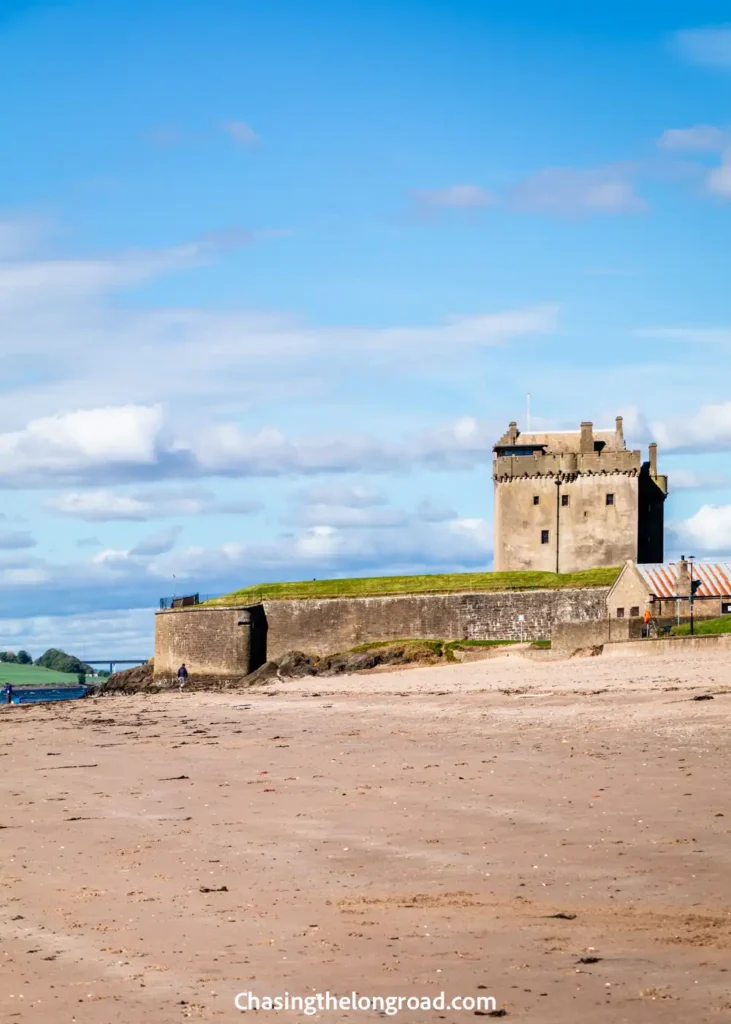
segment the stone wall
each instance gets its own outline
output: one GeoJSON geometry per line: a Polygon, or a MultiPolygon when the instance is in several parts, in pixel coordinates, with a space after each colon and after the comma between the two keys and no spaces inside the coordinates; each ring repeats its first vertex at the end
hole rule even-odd
{"type": "MultiPolygon", "coordinates": [[[[667,639],[655,639],[633,640],[626,643],[611,643],[604,647],[603,656],[616,657],[667,657],[676,658],[685,654],[691,655],[731,650],[731,634],[713,634],[689,637],[685,636],[667,639]]],[[[699,675],[699,681],[702,682],[704,677],[699,675]]]]}
{"type": "Polygon", "coordinates": [[[156,613],[155,676],[173,675],[183,660],[193,675],[237,678],[267,659],[275,659],[293,649],[323,655],[341,652],[364,643],[400,639],[521,639],[520,614],[525,616],[522,634],[526,640],[550,639],[557,622],[590,621],[606,617],[607,587],[578,590],[543,590],[516,592],[458,594],[270,601],[251,611],[252,624],[241,624],[247,610],[226,608],[190,608],[156,613]]]}
{"type": "Polygon", "coordinates": [[[634,633],[632,620],[612,620],[605,618],[600,620],[584,622],[569,622],[557,624],[553,630],[551,651],[563,655],[569,655],[575,651],[592,647],[597,647],[615,641],[626,641],[634,635],[640,635],[641,625],[641,619],[638,624],[638,632],[634,633]]]}
{"type": "Polygon", "coordinates": [[[165,679],[175,676],[181,664],[185,663],[192,681],[211,679],[219,680],[240,677],[251,671],[251,617],[248,610],[239,608],[194,608],[159,611],[155,617],[155,643],[154,674],[156,679],[165,679]]]}
{"type": "Polygon", "coordinates": [[[567,573],[598,566],[617,566],[637,557],[638,519],[638,474],[611,473],[579,475],[572,479],[561,478],[558,485],[554,477],[544,476],[495,479],[495,571],[530,570],[567,573]],[[607,505],[607,494],[613,495],[613,504],[607,505]]]}
{"type": "Polygon", "coordinates": [[[265,604],[268,627],[267,657],[275,658],[289,650],[299,649],[320,654],[337,653],[365,643],[391,639],[520,639],[522,631],[517,616],[524,615],[523,637],[528,640],[549,639],[555,622],[594,619],[605,616],[607,588],[579,590],[550,590],[494,593],[468,593],[437,595],[405,595],[367,598],[273,601],[265,604]]]}

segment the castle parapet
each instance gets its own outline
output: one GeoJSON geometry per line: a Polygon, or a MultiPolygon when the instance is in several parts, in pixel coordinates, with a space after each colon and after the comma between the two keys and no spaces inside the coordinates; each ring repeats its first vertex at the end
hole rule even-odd
{"type": "Polygon", "coordinates": [[[639,474],[642,467],[641,452],[625,450],[621,451],[578,453],[536,453],[528,455],[512,455],[504,454],[496,455],[493,466],[493,477],[495,481],[507,481],[515,478],[557,476],[568,479],[572,478],[579,474],[601,474],[618,473],[632,475],[639,474]]]}

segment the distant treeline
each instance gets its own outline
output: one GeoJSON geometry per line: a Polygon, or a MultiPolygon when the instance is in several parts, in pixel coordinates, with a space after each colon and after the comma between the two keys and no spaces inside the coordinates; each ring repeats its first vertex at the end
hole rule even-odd
{"type": "Polygon", "coordinates": [[[84,663],[79,659],[58,649],[50,648],[34,662],[31,656],[26,651],[22,650],[16,653],[6,651],[0,652],[0,662],[10,663],[22,665],[34,665],[63,673],[80,674],[93,673],[92,667],[84,663]]]}

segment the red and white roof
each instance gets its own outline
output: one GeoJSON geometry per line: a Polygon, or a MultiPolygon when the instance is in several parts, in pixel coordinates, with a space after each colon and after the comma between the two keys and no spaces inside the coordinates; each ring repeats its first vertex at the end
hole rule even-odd
{"type": "MultiPolygon", "coordinates": [[[[694,562],[692,564],[692,579],[699,582],[694,589],[695,597],[731,596],[731,563],[694,562]]],[[[677,562],[653,563],[637,564],[637,569],[649,587],[650,592],[661,598],[668,598],[676,596],[677,562]]]]}

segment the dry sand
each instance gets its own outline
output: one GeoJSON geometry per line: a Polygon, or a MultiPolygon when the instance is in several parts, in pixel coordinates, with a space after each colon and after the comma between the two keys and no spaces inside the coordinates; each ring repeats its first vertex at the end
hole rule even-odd
{"type": "MultiPolygon", "coordinates": [[[[493,995],[507,1020],[539,1022],[719,1022],[731,1018],[731,811],[728,786],[731,667],[723,654],[673,661],[606,659],[534,664],[512,656],[469,665],[283,684],[253,692],[100,698],[61,705],[11,707],[0,711],[2,898],[0,912],[0,1016],[3,1022],[122,1024],[241,1020],[233,996],[247,989],[261,996],[322,991],[376,995],[493,995]]],[[[405,1011],[396,1020],[464,1022],[474,1013],[405,1011]]],[[[308,1019],[383,1020],[376,1012],[336,1011],[308,1019]]],[[[256,1020],[297,1019],[297,1014],[260,1012],[256,1020]]]]}

